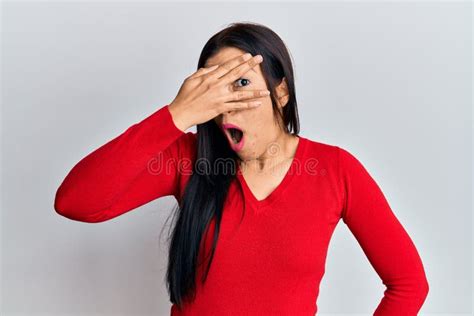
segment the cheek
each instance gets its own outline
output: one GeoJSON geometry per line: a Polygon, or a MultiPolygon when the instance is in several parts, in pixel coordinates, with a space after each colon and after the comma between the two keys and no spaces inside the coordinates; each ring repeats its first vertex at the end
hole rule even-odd
{"type": "Polygon", "coordinates": [[[265,139],[267,133],[271,132],[273,127],[273,111],[271,101],[269,97],[268,100],[264,100],[262,104],[258,107],[246,113],[244,120],[247,126],[247,131],[251,139],[252,143],[260,139],[265,139]]]}
{"type": "Polygon", "coordinates": [[[265,126],[266,130],[267,130],[271,129],[272,123],[274,119],[272,102],[270,97],[265,97],[261,106],[256,109],[259,111],[256,116],[258,119],[259,123],[265,126]]]}

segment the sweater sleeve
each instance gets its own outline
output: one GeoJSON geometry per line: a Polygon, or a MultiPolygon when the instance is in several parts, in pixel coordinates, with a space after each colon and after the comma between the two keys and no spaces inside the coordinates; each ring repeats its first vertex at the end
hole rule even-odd
{"type": "Polygon", "coordinates": [[[358,242],[370,263],[386,287],[384,294],[373,315],[378,316],[389,316],[402,315],[407,316],[416,315],[421,308],[429,291],[429,287],[422,262],[413,242],[404,228],[392,211],[381,189],[362,164],[357,158],[345,149],[338,147],[339,167],[342,183],[343,209],[341,214],[343,221],[348,227],[358,242]]]}
{"type": "Polygon", "coordinates": [[[93,151],[77,163],[69,172],[57,190],[55,197],[54,206],[57,213],[67,218],[78,221],[94,223],[106,221],[147,203],[161,196],[174,195],[178,200],[179,196],[179,168],[178,163],[184,154],[190,152],[186,147],[191,145],[191,132],[185,133],[175,125],[168,107],[170,105],[165,105],[141,121],[132,125],[121,134],[93,151]]]}

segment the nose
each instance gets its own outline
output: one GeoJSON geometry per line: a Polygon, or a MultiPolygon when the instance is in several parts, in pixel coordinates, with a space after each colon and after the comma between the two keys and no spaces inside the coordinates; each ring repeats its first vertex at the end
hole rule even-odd
{"type": "Polygon", "coordinates": [[[228,110],[230,111],[223,112],[222,115],[223,117],[232,116],[239,111],[237,110],[228,110]]]}
{"type": "Polygon", "coordinates": [[[223,112],[217,116],[215,117],[216,121],[220,122],[224,121],[228,121],[227,117],[232,117],[237,111],[230,110],[230,111],[223,112]]]}
{"type": "Polygon", "coordinates": [[[231,110],[229,111],[223,112],[215,117],[214,119],[216,123],[220,126],[222,123],[223,122],[232,122],[234,119],[234,115],[238,115],[236,114],[240,111],[236,110],[231,110]]]}

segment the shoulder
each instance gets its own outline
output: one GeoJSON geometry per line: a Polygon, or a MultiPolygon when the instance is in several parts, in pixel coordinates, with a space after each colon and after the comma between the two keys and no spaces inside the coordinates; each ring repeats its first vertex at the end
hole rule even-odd
{"type": "Polygon", "coordinates": [[[305,156],[309,159],[316,159],[320,161],[324,161],[328,163],[337,164],[339,153],[340,148],[338,145],[313,139],[302,137],[306,143],[305,147],[305,156]]]}
{"type": "Polygon", "coordinates": [[[339,144],[324,142],[317,140],[307,139],[308,147],[309,148],[308,152],[313,155],[316,154],[323,156],[332,158],[335,162],[344,163],[350,163],[359,160],[353,152],[352,149],[350,150],[346,147],[339,144]]]}
{"type": "Polygon", "coordinates": [[[338,145],[318,140],[302,137],[305,145],[303,157],[303,164],[304,170],[311,170],[310,175],[324,175],[325,180],[331,179],[338,183],[339,173],[339,147],[338,145]]]}
{"type": "Polygon", "coordinates": [[[327,143],[328,142],[323,142],[319,140],[311,139],[306,137],[300,136],[306,143],[307,151],[308,154],[314,154],[316,153],[328,155],[335,155],[337,150],[338,145],[327,143]]]}
{"type": "Polygon", "coordinates": [[[306,138],[306,158],[312,160],[317,161],[320,165],[332,170],[340,177],[343,177],[345,173],[349,173],[365,168],[357,156],[352,149],[350,150],[346,147],[339,144],[325,142],[317,140],[306,138]]]}

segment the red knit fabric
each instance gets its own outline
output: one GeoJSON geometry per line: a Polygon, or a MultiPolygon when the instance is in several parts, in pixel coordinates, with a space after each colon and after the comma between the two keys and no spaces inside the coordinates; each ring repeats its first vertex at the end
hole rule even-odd
{"type": "MultiPolygon", "coordinates": [[[[358,159],[341,147],[318,142],[299,136],[298,147],[290,168],[281,182],[267,198],[259,201],[253,194],[239,170],[236,179],[231,184],[225,204],[217,248],[205,284],[199,283],[205,264],[198,271],[196,299],[179,310],[175,304],[171,308],[171,315],[314,315],[317,311],[316,301],[319,293],[320,282],[324,274],[327,251],[332,234],[341,218],[355,237],[387,289],[373,314],[383,316],[416,315],[424,302],[429,288],[421,259],[411,239],[392,211],[380,188],[358,159]]],[[[140,122],[131,126],[120,135],[100,147],[79,161],[68,174],[56,192],[54,207],[59,214],[73,220],[94,223],[110,220],[162,196],[172,195],[180,201],[185,186],[191,175],[192,165],[196,156],[196,133],[180,131],[174,123],[169,108],[165,105],[140,122]]],[[[205,251],[212,245],[213,221],[204,239],[205,251]]]]}

